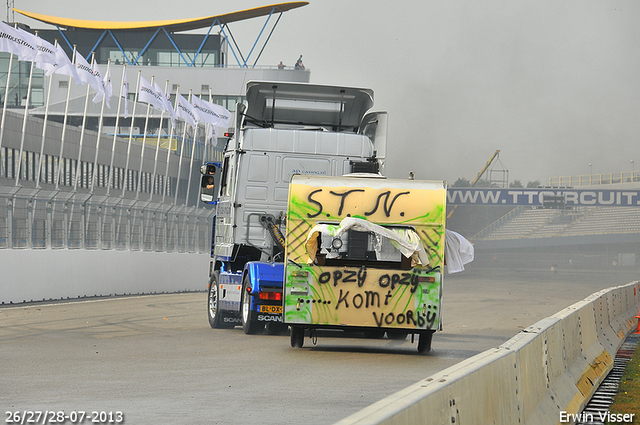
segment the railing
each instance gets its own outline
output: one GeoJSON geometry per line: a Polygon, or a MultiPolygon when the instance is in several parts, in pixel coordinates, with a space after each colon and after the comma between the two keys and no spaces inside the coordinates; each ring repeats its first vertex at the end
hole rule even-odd
{"type": "Polygon", "coordinates": [[[640,182],[640,172],[631,171],[631,172],[610,173],[572,176],[552,177],[549,180],[549,186],[579,186],[600,185],[621,183],[640,182]]]}
{"type": "Polygon", "coordinates": [[[481,239],[485,237],[499,227],[511,220],[512,218],[521,213],[524,208],[523,206],[518,206],[500,218],[483,229],[471,238],[470,239],[474,240],[481,239]]]}
{"type": "Polygon", "coordinates": [[[134,200],[128,200],[114,205],[114,200],[103,202],[80,199],[66,199],[70,193],[61,192],[60,200],[53,194],[39,198],[24,198],[13,196],[0,197],[0,248],[19,249],[71,249],[206,253],[210,252],[212,222],[214,210],[189,206],[176,206],[165,204],[145,202],[138,203],[134,200]]]}

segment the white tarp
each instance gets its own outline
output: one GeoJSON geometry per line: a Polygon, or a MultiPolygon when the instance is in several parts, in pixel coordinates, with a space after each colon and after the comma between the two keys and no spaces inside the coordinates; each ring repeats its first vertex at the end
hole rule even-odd
{"type": "Polygon", "coordinates": [[[372,232],[387,239],[406,257],[412,259],[412,267],[419,265],[427,266],[429,263],[429,258],[421,242],[419,237],[414,230],[405,228],[387,228],[362,219],[347,217],[341,221],[339,226],[323,224],[319,224],[313,227],[308,235],[306,243],[307,252],[310,258],[309,263],[314,261],[318,250],[317,237],[322,233],[329,234],[334,238],[339,237],[349,229],[362,232],[372,232]]]}
{"type": "MultiPolygon", "coordinates": [[[[308,264],[313,263],[320,248],[318,244],[318,237],[322,234],[328,235],[333,238],[340,237],[349,229],[362,232],[370,232],[388,239],[405,257],[412,259],[412,267],[420,265],[425,266],[429,265],[429,258],[419,237],[414,230],[406,228],[387,228],[362,219],[349,217],[342,220],[338,226],[327,224],[318,224],[310,230],[305,244],[309,257],[308,264]]],[[[448,273],[455,273],[465,270],[464,265],[474,260],[474,247],[466,238],[454,231],[445,230],[445,256],[448,273]]],[[[331,258],[330,253],[326,258],[331,258]]]]}
{"type": "Polygon", "coordinates": [[[455,273],[465,270],[464,265],[474,260],[474,248],[472,244],[462,236],[456,232],[449,230],[445,230],[445,256],[448,273],[455,273]]]}

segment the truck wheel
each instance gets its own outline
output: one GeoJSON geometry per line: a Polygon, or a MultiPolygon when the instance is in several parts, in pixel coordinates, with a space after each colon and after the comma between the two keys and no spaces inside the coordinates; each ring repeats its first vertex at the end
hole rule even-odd
{"type": "Polygon", "coordinates": [[[394,340],[403,340],[407,338],[408,332],[400,331],[387,331],[386,333],[388,338],[394,340]]]}
{"type": "Polygon", "coordinates": [[[287,330],[287,326],[281,323],[277,322],[270,322],[265,325],[267,334],[272,335],[284,335],[287,330]]]}
{"type": "Polygon", "coordinates": [[[418,352],[421,353],[426,353],[430,351],[431,350],[431,346],[432,338],[434,331],[427,331],[429,332],[422,333],[419,335],[418,346],[418,352]]]}
{"type": "Polygon", "coordinates": [[[385,336],[385,332],[384,330],[374,329],[371,329],[363,331],[364,335],[365,338],[374,339],[381,339],[385,336]]]}
{"type": "Polygon", "coordinates": [[[292,347],[295,348],[300,348],[303,346],[304,342],[304,328],[299,326],[291,326],[290,341],[292,347]]]}
{"type": "Polygon", "coordinates": [[[247,274],[243,281],[241,307],[241,321],[245,334],[255,334],[261,331],[264,327],[264,322],[257,322],[257,312],[251,310],[252,302],[251,295],[247,292],[247,288],[249,285],[249,278],[247,274]]]}
{"type": "Polygon", "coordinates": [[[222,323],[221,316],[219,308],[219,287],[218,283],[219,279],[219,271],[214,271],[211,277],[209,282],[209,286],[207,304],[208,317],[209,323],[212,328],[220,328],[222,323]]]}

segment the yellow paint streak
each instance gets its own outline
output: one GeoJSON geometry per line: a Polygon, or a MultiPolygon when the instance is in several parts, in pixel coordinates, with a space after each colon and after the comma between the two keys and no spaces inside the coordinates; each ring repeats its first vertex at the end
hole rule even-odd
{"type": "Polygon", "coordinates": [[[597,386],[613,366],[613,359],[605,349],[585,370],[576,384],[581,393],[585,397],[589,397],[597,386]]]}
{"type": "MultiPolygon", "coordinates": [[[[567,414],[572,414],[577,415],[583,408],[587,399],[580,391],[577,391],[568,406],[564,409],[567,414]]],[[[558,424],[562,424],[559,421],[558,424]]]]}

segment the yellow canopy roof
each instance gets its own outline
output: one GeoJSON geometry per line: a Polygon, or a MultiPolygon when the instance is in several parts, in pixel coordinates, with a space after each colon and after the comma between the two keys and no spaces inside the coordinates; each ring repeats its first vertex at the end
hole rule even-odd
{"type": "Polygon", "coordinates": [[[104,30],[143,31],[163,27],[170,32],[177,32],[210,27],[217,19],[221,24],[234,22],[262,16],[269,15],[273,11],[278,12],[282,12],[308,5],[307,1],[274,4],[220,15],[188,19],[152,21],[106,21],[86,20],[57,17],[42,14],[14,9],[14,11],[33,19],[49,24],[69,29],[70,28],[104,30]]]}

